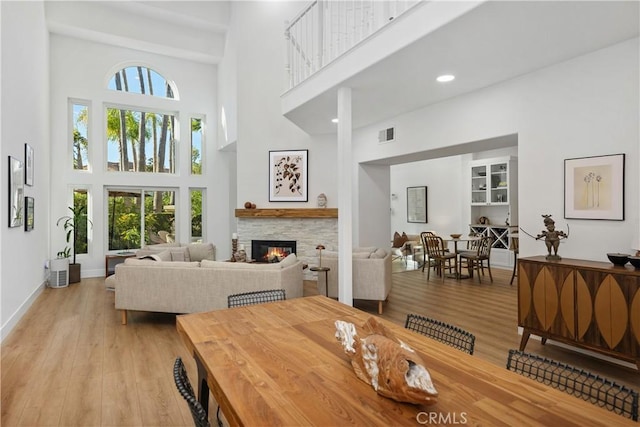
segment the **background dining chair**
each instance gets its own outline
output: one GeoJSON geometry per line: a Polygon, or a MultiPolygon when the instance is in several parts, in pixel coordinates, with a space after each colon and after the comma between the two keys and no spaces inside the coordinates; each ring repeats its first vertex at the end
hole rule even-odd
{"type": "Polygon", "coordinates": [[[514,284],[513,283],[514,278],[517,277],[517,264],[519,253],[519,236],[516,234],[512,234],[510,237],[510,248],[513,252],[514,256],[513,267],[512,275],[510,281],[510,285],[514,284]]]}
{"type": "Polygon", "coordinates": [[[426,336],[437,340],[469,354],[473,355],[475,343],[475,336],[467,331],[452,325],[436,320],[414,314],[408,314],[405,323],[405,328],[419,333],[426,336]]]}
{"type": "Polygon", "coordinates": [[[228,295],[228,308],[251,305],[269,302],[286,300],[285,289],[274,289],[272,290],[266,290],[228,295]]]}
{"type": "Polygon", "coordinates": [[[460,251],[459,255],[460,261],[460,269],[466,266],[471,277],[473,277],[473,271],[476,271],[480,283],[482,281],[481,274],[484,276],[485,262],[491,282],[493,282],[490,264],[490,254],[493,241],[492,237],[485,236],[476,241],[476,247],[474,250],[464,251],[460,251]]]}
{"type": "MultiPolygon", "coordinates": [[[[210,427],[210,422],[209,424],[207,413],[197,399],[190,382],[184,365],[181,358],[179,357],[175,359],[174,368],[174,381],[178,390],[182,396],[187,401],[196,427],[210,427]]],[[[221,423],[218,419],[218,424],[221,425],[221,423]]]]}
{"type": "MultiPolygon", "coordinates": [[[[429,280],[431,267],[432,265],[441,275],[444,282],[444,278],[445,270],[449,270],[450,273],[453,268],[453,272],[457,274],[457,254],[448,252],[444,246],[444,242],[442,238],[430,232],[421,232],[421,239],[428,258],[427,280],[429,280]]],[[[423,265],[423,272],[426,265],[427,267],[427,261],[423,265]]]]}
{"type": "Polygon", "coordinates": [[[620,385],[612,381],[575,367],[533,354],[523,352],[516,350],[509,350],[507,365],[507,369],[585,400],[611,411],[636,421],[638,420],[638,392],[625,386],[620,385]]]}

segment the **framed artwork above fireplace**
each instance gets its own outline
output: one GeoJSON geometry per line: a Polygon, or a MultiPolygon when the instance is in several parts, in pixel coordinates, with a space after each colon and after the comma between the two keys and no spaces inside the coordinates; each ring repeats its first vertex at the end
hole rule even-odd
{"type": "Polygon", "coordinates": [[[282,150],[280,151],[269,151],[269,202],[287,201],[308,202],[308,150],[282,150]]]}

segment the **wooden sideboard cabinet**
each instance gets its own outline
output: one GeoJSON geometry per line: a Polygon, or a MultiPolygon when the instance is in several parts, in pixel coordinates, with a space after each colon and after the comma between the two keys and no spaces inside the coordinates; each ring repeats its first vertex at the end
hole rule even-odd
{"type": "Polygon", "coordinates": [[[640,369],[640,271],[630,266],[624,267],[615,266],[610,263],[571,259],[563,259],[559,261],[547,261],[544,256],[522,258],[518,259],[518,325],[524,329],[519,350],[524,351],[530,334],[541,336],[543,342],[549,339],[580,347],[633,363],[640,369]]]}

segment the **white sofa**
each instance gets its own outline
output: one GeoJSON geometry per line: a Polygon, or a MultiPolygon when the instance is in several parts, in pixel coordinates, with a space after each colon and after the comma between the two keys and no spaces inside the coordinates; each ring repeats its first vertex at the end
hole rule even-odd
{"type": "MultiPolygon", "coordinates": [[[[370,247],[368,248],[354,248],[352,264],[353,290],[353,299],[370,300],[378,301],[378,313],[383,314],[383,303],[387,298],[391,289],[391,265],[392,253],[388,250],[370,247]]],[[[322,266],[331,268],[327,274],[329,283],[328,295],[335,298],[338,294],[338,253],[333,251],[322,251],[322,266]]],[[[320,291],[325,290],[325,273],[318,273],[318,283],[320,291]]]]}
{"type": "Polygon", "coordinates": [[[136,252],[136,257],[140,258],[147,255],[152,255],[162,253],[171,255],[165,260],[174,261],[193,261],[212,260],[216,260],[216,246],[212,243],[191,243],[187,244],[183,243],[172,242],[168,243],[165,243],[150,245],[144,247],[136,252]]]}
{"type": "Polygon", "coordinates": [[[206,260],[198,261],[157,261],[149,259],[130,258],[115,266],[115,274],[106,279],[115,289],[115,308],[122,311],[122,323],[127,324],[127,310],[175,313],[192,313],[227,308],[227,297],[231,294],[273,289],[284,289],[287,299],[303,297],[303,264],[292,254],[280,262],[268,264],[223,262],[206,260]]]}

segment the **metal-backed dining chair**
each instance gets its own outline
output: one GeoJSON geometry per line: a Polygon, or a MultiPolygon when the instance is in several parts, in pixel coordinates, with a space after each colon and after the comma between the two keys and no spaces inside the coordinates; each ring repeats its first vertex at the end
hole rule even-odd
{"type": "MultiPolygon", "coordinates": [[[[210,427],[210,422],[209,424],[207,413],[196,397],[190,382],[182,359],[179,357],[175,359],[173,375],[174,373],[174,381],[179,392],[188,404],[190,410],[196,427],[210,427]]],[[[218,424],[221,425],[221,424],[218,418],[218,424]]]]}
{"type": "Polygon", "coordinates": [[[638,405],[639,395],[637,391],[581,369],[544,357],[516,350],[509,350],[507,362],[507,369],[529,378],[590,402],[618,414],[636,421],[638,420],[638,405]]]}
{"type": "Polygon", "coordinates": [[[421,232],[421,238],[424,249],[427,255],[429,265],[426,261],[423,265],[423,272],[426,265],[429,267],[427,271],[427,280],[429,280],[431,267],[433,265],[436,270],[441,274],[443,282],[445,275],[445,270],[449,270],[450,273],[453,268],[453,272],[457,274],[457,254],[448,252],[444,246],[444,242],[442,238],[430,232],[421,232]]]}
{"type": "Polygon", "coordinates": [[[234,294],[228,296],[228,308],[251,305],[269,302],[286,300],[286,294],[284,289],[275,289],[271,290],[267,290],[234,294]]]}
{"type": "Polygon", "coordinates": [[[452,325],[436,320],[414,314],[408,314],[405,323],[405,328],[419,333],[426,336],[437,340],[469,354],[473,355],[475,343],[475,336],[467,331],[452,325]]]}
{"type": "Polygon", "coordinates": [[[460,261],[460,269],[462,269],[465,265],[468,270],[470,277],[473,277],[473,271],[476,271],[480,283],[482,281],[481,272],[483,277],[485,266],[488,271],[491,283],[493,280],[490,265],[490,254],[493,242],[493,238],[485,236],[475,242],[477,247],[473,250],[465,251],[460,251],[459,255],[460,261]]]}

